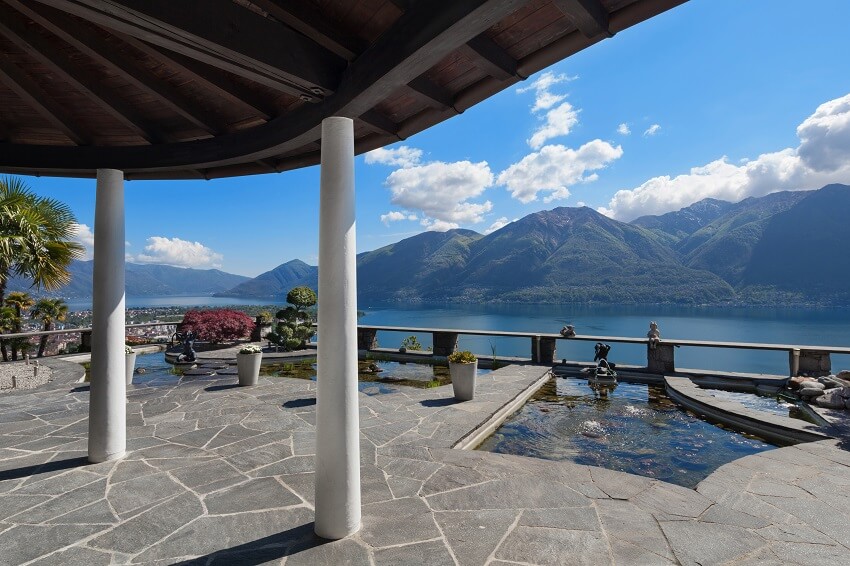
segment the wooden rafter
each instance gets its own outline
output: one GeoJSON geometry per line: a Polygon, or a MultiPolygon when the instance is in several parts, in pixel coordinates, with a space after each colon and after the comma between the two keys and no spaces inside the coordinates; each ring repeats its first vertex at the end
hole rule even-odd
{"type": "Polygon", "coordinates": [[[465,50],[470,50],[478,57],[472,56],[473,63],[487,74],[501,80],[508,79],[517,75],[517,61],[491,39],[485,35],[482,34],[469,41],[465,46],[465,50]]]}
{"type": "Polygon", "coordinates": [[[445,109],[453,106],[453,95],[447,90],[429,80],[425,76],[421,76],[411,81],[407,84],[408,88],[429,101],[429,104],[439,109],[445,109]]]}
{"type": "Polygon", "coordinates": [[[387,135],[398,137],[398,125],[385,115],[373,109],[359,116],[359,119],[376,132],[387,135]]]}
{"type": "Polygon", "coordinates": [[[609,29],[609,14],[603,5],[597,0],[554,0],[554,3],[562,13],[573,21],[580,32],[588,38],[592,38],[602,35],[612,38],[613,34],[609,29]]]}
{"type": "Polygon", "coordinates": [[[305,2],[300,2],[289,0],[251,0],[252,3],[276,19],[294,29],[334,53],[350,61],[356,58],[367,46],[364,42],[343,32],[327,21],[316,9],[312,4],[305,2]]]}
{"type": "Polygon", "coordinates": [[[9,5],[45,28],[79,51],[128,82],[158,99],[163,104],[195,126],[212,134],[216,134],[225,130],[225,126],[217,116],[197,105],[197,101],[191,100],[165,82],[152,79],[137,61],[110,46],[98,35],[81,22],[73,20],[64,14],[48,7],[34,3],[26,5],[18,0],[5,0],[9,5]]]}
{"type": "Polygon", "coordinates": [[[79,145],[88,145],[92,143],[93,139],[76,121],[67,110],[55,101],[40,87],[33,81],[27,77],[25,73],[4,56],[0,54],[0,82],[2,82],[14,92],[29,106],[39,113],[42,117],[51,123],[73,142],[79,145]]]}
{"type": "Polygon", "coordinates": [[[99,78],[86,70],[75,66],[66,58],[56,52],[42,35],[28,33],[20,19],[20,15],[4,4],[0,4],[0,33],[22,50],[48,68],[62,80],[78,91],[137,135],[152,143],[164,142],[164,137],[161,131],[153,125],[148,123],[134,108],[101,86],[99,78]]]}
{"type": "Polygon", "coordinates": [[[307,100],[318,101],[323,94],[335,90],[340,71],[346,67],[346,61],[298,32],[226,0],[36,0],[106,27],[151,43],[287,93],[303,97],[307,100]],[[216,21],[200,16],[215,13],[216,21]]]}

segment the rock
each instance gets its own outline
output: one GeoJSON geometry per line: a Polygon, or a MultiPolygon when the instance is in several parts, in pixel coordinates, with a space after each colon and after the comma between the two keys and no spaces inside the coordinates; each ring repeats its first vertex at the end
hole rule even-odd
{"type": "Polygon", "coordinates": [[[806,399],[810,399],[821,396],[826,393],[820,389],[810,388],[808,389],[801,389],[799,392],[800,397],[806,399]]]}
{"type": "Polygon", "coordinates": [[[809,389],[825,390],[826,386],[822,383],[814,381],[807,381],[802,383],[800,389],[801,391],[809,389]]]}
{"type": "Polygon", "coordinates": [[[835,377],[840,378],[838,379],[850,380],[850,370],[842,370],[835,375],[835,377]]]}
{"type": "Polygon", "coordinates": [[[842,390],[836,389],[817,398],[814,402],[820,407],[832,409],[845,409],[845,400],[842,394],[842,390]]]}

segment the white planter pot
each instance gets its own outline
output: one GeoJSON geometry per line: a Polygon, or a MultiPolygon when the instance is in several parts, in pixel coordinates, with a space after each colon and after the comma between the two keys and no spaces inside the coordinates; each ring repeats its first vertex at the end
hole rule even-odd
{"type": "Polygon", "coordinates": [[[125,354],[126,385],[131,385],[134,373],[137,354],[133,353],[131,354],[125,354]]]}
{"type": "Polygon", "coordinates": [[[237,366],[239,385],[244,386],[252,386],[257,384],[262,360],[262,353],[248,354],[237,353],[237,366]]]}
{"type": "Polygon", "coordinates": [[[477,360],[472,363],[449,363],[450,372],[455,398],[461,401],[473,400],[477,370],[477,360]]]}

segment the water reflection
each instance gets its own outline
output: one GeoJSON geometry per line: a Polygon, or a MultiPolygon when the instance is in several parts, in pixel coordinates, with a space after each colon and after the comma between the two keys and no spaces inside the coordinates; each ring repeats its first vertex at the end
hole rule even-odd
{"type": "Polygon", "coordinates": [[[718,427],[678,408],[661,387],[624,383],[591,388],[586,380],[570,378],[553,378],[517,413],[499,428],[479,449],[603,467],[659,479],[692,488],[719,466],[740,457],[774,448],[762,440],[718,427]]]}

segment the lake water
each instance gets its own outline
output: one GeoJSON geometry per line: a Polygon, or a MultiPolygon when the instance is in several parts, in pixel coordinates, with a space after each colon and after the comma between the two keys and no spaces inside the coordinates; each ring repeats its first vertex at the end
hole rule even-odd
{"type": "MultiPolygon", "coordinates": [[[[646,335],[650,319],[658,322],[663,338],[809,345],[850,346],[850,309],[687,307],[666,305],[656,306],[568,305],[440,305],[434,306],[362,305],[358,306],[365,314],[359,319],[360,324],[436,328],[476,329],[531,332],[558,332],[565,324],[574,324],[578,334],[608,336],[642,337],[646,335]]],[[[684,347],[676,350],[677,367],[786,375],[788,368],[787,354],[783,352],[759,352],[740,350],[684,347]]],[[[269,300],[204,297],[127,297],[127,306],[138,308],[164,306],[213,306],[271,304],[269,300]]],[[[530,357],[530,339],[472,337],[460,336],[459,346],[482,355],[491,355],[494,347],[497,355],[530,357]]],[[[609,358],[613,363],[645,365],[645,346],[613,344],[609,358]]],[[[592,361],[594,343],[559,340],[557,357],[580,361],[592,361]]],[[[383,347],[399,347],[406,333],[378,333],[379,344],[383,347]]],[[[850,369],[850,356],[833,355],[833,370],[850,369]]],[[[68,301],[73,310],[90,308],[90,301],[68,301]]],[[[431,334],[417,335],[424,348],[431,346],[431,334]]]]}

